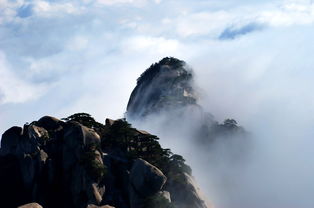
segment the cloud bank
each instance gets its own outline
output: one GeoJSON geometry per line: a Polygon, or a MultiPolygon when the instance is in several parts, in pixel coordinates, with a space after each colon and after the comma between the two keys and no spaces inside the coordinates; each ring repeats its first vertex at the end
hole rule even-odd
{"type": "Polygon", "coordinates": [[[314,135],[312,124],[314,120],[313,95],[313,59],[311,58],[314,16],[314,6],[311,1],[300,0],[286,1],[203,1],[172,1],[125,0],[117,1],[96,0],[72,1],[61,0],[53,1],[36,0],[22,1],[0,0],[0,132],[14,125],[20,125],[24,122],[35,120],[44,115],[63,117],[76,112],[89,112],[99,121],[104,121],[105,117],[117,118],[123,116],[129,96],[138,76],[153,63],[165,56],[174,56],[184,60],[195,69],[196,82],[201,90],[202,105],[220,121],[228,117],[234,118],[243,126],[256,134],[259,148],[249,170],[217,168],[217,172],[226,173],[226,177],[211,181],[207,186],[219,191],[220,181],[228,177],[231,181],[221,191],[229,190],[225,195],[212,192],[211,199],[221,207],[253,207],[282,208],[293,207],[312,208],[314,203],[310,195],[313,191],[312,139],[314,135]]]}

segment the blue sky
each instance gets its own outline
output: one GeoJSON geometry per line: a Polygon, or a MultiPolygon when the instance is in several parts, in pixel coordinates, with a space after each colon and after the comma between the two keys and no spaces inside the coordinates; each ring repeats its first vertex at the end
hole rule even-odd
{"type": "MultiPolygon", "coordinates": [[[[264,184],[278,182],[282,187],[271,187],[272,193],[265,186],[261,191],[267,203],[259,206],[271,208],[291,207],[313,208],[312,192],[314,169],[312,159],[314,111],[314,60],[312,56],[314,31],[314,4],[309,0],[192,0],[86,0],[80,1],[50,0],[0,0],[0,132],[14,125],[19,125],[39,119],[42,115],[51,115],[61,118],[76,112],[88,112],[102,123],[106,117],[117,118],[122,117],[130,94],[136,83],[136,79],[145,69],[165,56],[174,56],[184,60],[194,69],[196,82],[200,91],[200,103],[220,121],[228,117],[234,118],[242,125],[251,131],[265,137],[260,139],[271,157],[263,157],[262,164],[272,161],[271,172],[260,179],[264,184]],[[280,193],[284,190],[292,190],[281,198],[280,193]],[[290,180],[297,175],[304,180],[290,180]],[[284,164],[284,168],[277,170],[278,165],[284,164]],[[269,200],[269,195],[274,196],[273,201],[269,200]],[[289,175],[278,174],[283,171],[289,175]],[[275,180],[268,180],[268,176],[275,180]],[[300,200],[293,200],[294,196],[300,200]]],[[[243,191],[243,199],[250,191],[250,187],[247,191],[243,191]]]]}
{"type": "MultiPolygon", "coordinates": [[[[307,34],[311,33],[314,19],[314,7],[310,1],[295,0],[291,1],[210,1],[202,0],[194,1],[182,0],[178,1],[168,0],[98,0],[68,1],[20,0],[16,1],[0,0],[0,111],[1,119],[0,127],[2,131],[7,127],[36,119],[42,115],[49,114],[61,117],[75,112],[88,111],[101,120],[105,117],[122,117],[128,97],[140,73],[152,63],[166,56],[175,56],[185,60],[192,65],[202,65],[200,72],[218,73],[226,64],[236,64],[235,70],[246,74],[239,62],[252,54],[264,60],[271,57],[262,57],[283,49],[285,54],[294,51],[292,42],[296,31],[308,30],[307,34]],[[271,46],[263,54],[257,54],[262,42],[271,46]],[[222,60],[240,56],[240,49],[242,56],[234,63],[230,62],[226,63],[222,60]],[[284,36],[287,42],[281,43],[276,42],[284,36]]],[[[299,39],[300,44],[310,42],[312,38],[299,32],[303,39],[299,39]]],[[[250,69],[251,76],[260,76],[260,71],[265,69],[250,69]]],[[[301,61],[309,62],[306,57],[300,57],[301,61]]],[[[247,65],[253,60],[245,60],[247,65]]]]}

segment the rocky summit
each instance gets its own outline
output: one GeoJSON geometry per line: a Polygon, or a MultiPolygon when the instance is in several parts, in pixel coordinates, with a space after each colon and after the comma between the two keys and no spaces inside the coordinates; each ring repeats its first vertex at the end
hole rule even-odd
{"type": "Polygon", "coordinates": [[[238,126],[237,121],[229,118],[220,123],[216,121],[211,113],[205,111],[203,107],[198,102],[198,92],[195,90],[193,78],[193,70],[183,61],[173,57],[167,57],[152,65],[141,74],[137,81],[137,84],[130,96],[127,108],[126,118],[131,121],[149,121],[157,118],[158,122],[165,131],[173,131],[179,126],[185,129],[190,129],[193,140],[201,143],[203,147],[208,147],[207,145],[203,146],[203,144],[208,144],[210,147],[214,141],[220,139],[224,138],[246,137],[247,133],[242,127],[238,126]]]}
{"type": "Polygon", "coordinates": [[[13,127],[4,132],[2,136],[0,154],[0,207],[11,208],[19,207],[24,208],[98,208],[177,208],[208,208],[205,202],[198,193],[198,188],[195,184],[189,167],[182,156],[174,154],[168,149],[163,149],[158,142],[159,138],[145,131],[133,128],[126,120],[122,119],[115,120],[107,119],[105,125],[96,121],[88,114],[84,113],[78,113],[61,120],[48,116],[43,117],[37,121],[27,123],[22,127],[13,127]]]}
{"type": "Polygon", "coordinates": [[[127,108],[128,117],[132,118],[140,118],[153,113],[158,113],[163,110],[183,107],[189,105],[196,105],[197,97],[192,86],[192,71],[188,67],[184,61],[174,58],[166,57],[159,62],[152,65],[137,79],[137,84],[130,97],[127,108]]]}

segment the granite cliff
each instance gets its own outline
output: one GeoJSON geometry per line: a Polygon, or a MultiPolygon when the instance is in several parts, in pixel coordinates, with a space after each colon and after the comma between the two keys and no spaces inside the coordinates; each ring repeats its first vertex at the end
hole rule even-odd
{"type": "Polygon", "coordinates": [[[107,118],[105,124],[98,123],[87,113],[78,113],[61,120],[49,116],[45,116],[22,127],[12,127],[2,134],[0,154],[0,206],[8,208],[24,207],[33,208],[39,207],[52,208],[58,207],[71,208],[93,208],[98,207],[107,208],[111,207],[122,208],[159,208],[186,207],[203,208],[208,207],[198,194],[198,189],[193,180],[190,167],[186,164],[182,156],[174,154],[168,149],[163,149],[158,142],[159,138],[145,131],[134,129],[125,119],[112,120],[107,118]]]}

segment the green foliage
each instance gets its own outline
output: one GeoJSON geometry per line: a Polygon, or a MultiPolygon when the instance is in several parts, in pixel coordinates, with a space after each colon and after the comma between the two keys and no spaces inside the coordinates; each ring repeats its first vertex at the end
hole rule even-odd
{"type": "Polygon", "coordinates": [[[102,144],[102,148],[107,148],[116,147],[120,148],[123,152],[127,152],[128,147],[130,142],[130,138],[134,135],[134,130],[128,122],[124,119],[120,119],[112,123],[114,124],[110,126],[108,132],[103,135],[102,144]]]}
{"type": "Polygon", "coordinates": [[[191,168],[187,165],[185,163],[185,159],[180,155],[175,154],[170,157],[171,171],[179,173],[182,172],[188,173],[190,176],[192,173],[192,172],[191,168]]]}
{"type": "Polygon", "coordinates": [[[144,204],[146,205],[143,207],[156,208],[175,208],[173,204],[169,202],[166,198],[165,198],[160,194],[158,193],[150,197],[146,198],[144,204]]]}
{"type": "Polygon", "coordinates": [[[86,170],[88,175],[95,180],[100,180],[104,175],[106,171],[106,167],[97,160],[95,150],[108,152],[118,149],[125,155],[125,159],[130,161],[137,158],[142,158],[158,168],[169,178],[178,183],[185,183],[184,178],[184,173],[191,174],[191,168],[185,164],[185,160],[182,156],[172,153],[170,149],[163,149],[159,143],[159,138],[154,135],[139,131],[134,128],[124,119],[117,120],[111,125],[104,125],[99,123],[87,113],[77,113],[62,120],[71,121],[76,121],[87,127],[93,128],[98,132],[102,132],[101,136],[102,138],[101,147],[88,147],[88,149],[81,154],[80,163],[86,170]]]}
{"type": "Polygon", "coordinates": [[[238,127],[237,124],[237,122],[233,119],[227,119],[225,120],[224,121],[223,126],[230,128],[234,128],[238,127]]]}
{"type": "Polygon", "coordinates": [[[87,127],[95,129],[98,128],[102,128],[103,126],[104,125],[96,121],[95,120],[90,114],[84,113],[76,113],[66,118],[62,118],[62,120],[69,121],[74,121],[78,122],[87,127]]]}
{"type": "Polygon", "coordinates": [[[164,65],[170,65],[174,68],[179,68],[184,66],[185,64],[185,62],[175,58],[171,57],[168,57],[164,58],[158,63],[153,64],[146,70],[140,76],[137,80],[138,85],[144,82],[144,80],[151,81],[156,75],[160,73],[161,67],[159,66],[164,65]]]}
{"type": "Polygon", "coordinates": [[[106,169],[105,165],[104,165],[96,159],[97,155],[94,149],[92,148],[82,153],[81,157],[79,161],[80,165],[84,167],[89,177],[96,181],[100,181],[102,179],[106,172],[106,169]]]}
{"type": "Polygon", "coordinates": [[[126,159],[133,160],[131,159],[141,158],[147,161],[153,165],[157,167],[166,175],[176,175],[186,173],[191,174],[191,168],[185,164],[185,160],[181,155],[174,154],[168,149],[163,149],[158,141],[159,139],[156,135],[144,134],[139,131],[135,129],[124,119],[121,119],[114,122],[109,128],[108,132],[104,136],[102,140],[102,146],[103,150],[107,149],[111,149],[113,147],[118,148],[124,152],[126,159]]]}

